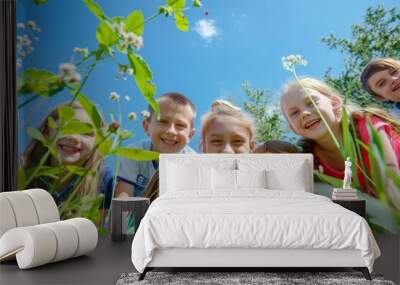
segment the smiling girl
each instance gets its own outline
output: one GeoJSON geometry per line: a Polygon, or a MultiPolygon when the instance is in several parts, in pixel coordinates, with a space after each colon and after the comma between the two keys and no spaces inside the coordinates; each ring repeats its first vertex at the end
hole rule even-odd
{"type": "Polygon", "coordinates": [[[254,138],[254,131],[253,122],[251,118],[239,108],[227,101],[223,100],[215,100],[212,105],[211,112],[202,117],[201,146],[204,153],[251,153],[253,150],[255,145],[254,138]]]}
{"type": "Polygon", "coordinates": [[[369,93],[374,96],[379,100],[385,102],[391,102],[396,103],[391,113],[400,119],[400,60],[392,58],[380,58],[373,60],[368,64],[364,68],[361,74],[360,79],[362,85],[365,90],[369,93]]]}
{"type": "MultiPolygon", "coordinates": [[[[338,141],[342,144],[343,137],[342,132],[342,99],[338,92],[323,82],[312,78],[304,78],[298,81],[294,81],[290,82],[284,86],[281,99],[281,107],[290,128],[298,135],[304,138],[303,143],[304,151],[313,153],[315,160],[315,165],[316,169],[322,168],[324,174],[338,178],[343,180],[344,174],[344,160],[332,137],[313,104],[310,98],[311,97],[318,107],[327,124],[330,128],[338,141]]],[[[385,111],[378,109],[363,109],[352,106],[350,112],[351,117],[354,121],[357,135],[360,140],[366,145],[371,141],[367,127],[367,122],[370,121],[373,127],[378,133],[382,142],[383,157],[387,166],[391,169],[400,174],[399,166],[400,162],[400,124],[396,123],[385,111]]],[[[374,196],[377,196],[375,189],[368,185],[363,174],[359,170],[358,177],[363,191],[367,192],[374,196]]],[[[400,210],[400,191],[395,189],[389,193],[396,208],[400,210]]],[[[363,159],[369,173],[370,168],[367,150],[361,149],[362,157],[357,159],[363,159]]],[[[388,179],[387,183],[391,183],[388,179]]],[[[390,184],[386,186],[394,186],[390,184]]]]}
{"type": "MultiPolygon", "coordinates": [[[[57,157],[51,156],[46,161],[43,166],[48,167],[58,167],[72,165],[81,167],[92,170],[93,175],[88,174],[84,177],[77,190],[78,196],[87,196],[94,197],[100,193],[105,194],[106,198],[104,208],[108,208],[110,202],[112,190],[112,174],[109,168],[103,167],[103,160],[97,149],[93,151],[95,144],[95,134],[93,132],[85,134],[67,135],[60,136],[56,142],[56,149],[57,157]]],[[[40,141],[33,140],[26,148],[23,155],[23,165],[25,172],[36,167],[41,159],[48,150],[40,141]]],[[[64,181],[62,179],[56,186],[55,192],[52,195],[58,205],[65,201],[79,182],[79,176],[74,175],[64,181]]],[[[53,110],[43,121],[39,128],[39,130],[46,139],[54,135],[55,130],[48,127],[48,119],[51,117],[54,121],[58,122],[58,107],[65,106],[69,104],[62,104],[53,110]]],[[[49,190],[52,185],[49,172],[34,178],[27,188],[41,188],[49,190]]],[[[75,113],[74,118],[82,122],[91,124],[91,120],[87,115],[85,111],[79,103],[75,102],[71,105],[75,113]]],[[[104,121],[101,126],[104,127],[104,121]]],[[[66,171],[65,175],[69,174],[66,171]]]]}

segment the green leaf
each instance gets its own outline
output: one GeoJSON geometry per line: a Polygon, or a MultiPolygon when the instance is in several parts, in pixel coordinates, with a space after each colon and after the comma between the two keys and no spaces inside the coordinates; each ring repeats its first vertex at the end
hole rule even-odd
{"type": "Polygon", "coordinates": [[[106,21],[102,21],[98,26],[96,30],[96,38],[99,44],[102,45],[109,47],[117,43],[118,41],[118,37],[117,35],[106,21]]]}
{"type": "Polygon", "coordinates": [[[27,70],[21,75],[24,77],[28,77],[34,79],[36,79],[47,80],[47,79],[57,75],[51,72],[46,70],[42,70],[34,68],[31,68],[27,70]]]}
{"type": "Polygon", "coordinates": [[[177,12],[181,12],[185,6],[186,0],[167,0],[167,5],[171,7],[175,13],[177,12]]]}
{"type": "Polygon", "coordinates": [[[34,3],[37,5],[42,5],[48,2],[48,0],[34,0],[34,3]]]}
{"type": "Polygon", "coordinates": [[[26,177],[25,172],[23,168],[24,167],[20,167],[18,170],[18,189],[26,189],[26,177]]]}
{"type": "Polygon", "coordinates": [[[391,169],[390,168],[387,172],[389,178],[390,177],[396,186],[399,190],[400,192],[400,176],[398,175],[397,175],[396,171],[395,171],[391,169]]]}
{"type": "Polygon", "coordinates": [[[93,130],[93,128],[91,124],[83,122],[79,120],[75,119],[74,119],[70,121],[60,129],[63,134],[69,135],[76,134],[88,134],[92,132],[93,130]]]}
{"type": "Polygon", "coordinates": [[[111,153],[125,158],[136,160],[145,160],[143,161],[152,160],[157,160],[159,157],[159,153],[151,151],[149,151],[141,149],[136,149],[124,147],[120,147],[115,149],[111,153]]]}
{"type": "MultiPolygon", "coordinates": [[[[352,136],[352,134],[350,128],[350,122],[351,118],[349,118],[349,116],[345,107],[343,107],[342,110],[342,124],[343,144],[345,157],[344,158],[346,161],[347,157],[350,157],[352,164],[352,169],[353,173],[357,173],[357,164],[358,162],[357,157],[356,144],[352,136]]],[[[359,183],[357,175],[355,175],[353,179],[352,183],[354,187],[359,185],[359,183]]]]}
{"type": "Polygon", "coordinates": [[[111,138],[108,138],[106,139],[102,142],[101,143],[99,142],[103,139],[99,137],[96,142],[97,144],[100,143],[100,144],[98,145],[98,149],[101,155],[104,157],[110,154],[113,142],[111,138]]]}
{"type": "Polygon", "coordinates": [[[70,172],[79,176],[85,176],[89,174],[89,172],[87,168],[74,165],[66,165],[66,169],[70,172]]]}
{"type": "Polygon", "coordinates": [[[27,133],[34,139],[39,141],[44,145],[46,145],[46,140],[42,133],[38,130],[34,128],[27,128],[27,133]]]}
{"type": "Polygon", "coordinates": [[[58,177],[63,171],[62,169],[58,167],[42,166],[41,166],[39,170],[36,172],[35,177],[46,176],[46,177],[50,177],[55,179],[59,178],[58,177]]]}
{"type": "Polygon", "coordinates": [[[46,70],[42,70],[33,68],[27,70],[21,74],[18,80],[18,87],[17,91],[18,95],[31,94],[36,94],[40,96],[47,97],[51,97],[59,92],[66,86],[59,76],[53,73],[46,70]]]}
{"type": "Polygon", "coordinates": [[[335,187],[340,188],[343,186],[343,181],[340,179],[330,176],[323,174],[320,172],[316,170],[315,169],[314,173],[318,178],[319,179],[323,182],[325,182],[335,187]]]}
{"type": "Polygon", "coordinates": [[[54,119],[50,116],[48,118],[48,127],[53,129],[57,128],[57,124],[54,119]]]}
{"type": "Polygon", "coordinates": [[[76,97],[76,98],[82,106],[85,111],[89,117],[95,128],[96,134],[101,134],[101,129],[103,124],[103,120],[99,112],[96,107],[91,101],[88,97],[81,93],[79,93],[76,97]]]}
{"type": "Polygon", "coordinates": [[[137,36],[141,36],[143,34],[144,26],[144,18],[142,12],[138,10],[134,10],[126,19],[125,26],[125,30],[128,32],[132,32],[136,34],[137,36]]]}
{"type": "Polygon", "coordinates": [[[74,110],[71,106],[67,105],[63,105],[58,108],[58,115],[61,122],[63,124],[68,121],[75,117],[75,112],[74,110]]]}
{"type": "Polygon", "coordinates": [[[118,133],[118,134],[121,140],[126,140],[132,137],[135,134],[131,131],[121,130],[118,133]]]}
{"type": "Polygon", "coordinates": [[[202,6],[201,1],[199,0],[193,0],[193,2],[192,6],[198,8],[202,6]]]}
{"type": "Polygon", "coordinates": [[[92,0],[85,0],[83,1],[85,4],[89,9],[97,18],[101,20],[105,20],[106,18],[104,13],[100,5],[94,1],[92,0]]]}
{"type": "Polygon", "coordinates": [[[189,29],[189,22],[186,16],[182,13],[175,13],[175,21],[176,27],[180,30],[184,32],[187,32],[189,29]]]}
{"type": "Polygon", "coordinates": [[[133,75],[136,83],[142,95],[145,99],[151,106],[157,115],[159,112],[159,108],[158,104],[154,98],[156,91],[156,86],[151,82],[152,78],[152,74],[149,67],[142,57],[132,52],[128,53],[128,59],[130,63],[131,67],[134,71],[133,75]]]}

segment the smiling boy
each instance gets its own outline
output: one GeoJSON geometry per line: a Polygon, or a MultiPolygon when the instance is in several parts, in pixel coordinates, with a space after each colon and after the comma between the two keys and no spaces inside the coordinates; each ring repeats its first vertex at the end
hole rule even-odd
{"type": "MultiPolygon", "coordinates": [[[[160,110],[160,115],[158,119],[153,110],[149,107],[150,116],[143,119],[143,128],[146,134],[149,136],[150,140],[144,140],[132,145],[131,148],[138,148],[155,151],[161,153],[195,153],[187,144],[193,136],[195,131],[194,126],[194,122],[196,114],[195,108],[191,101],[183,95],[178,93],[173,92],[164,94],[158,98],[158,102],[160,110]]],[[[158,168],[158,161],[138,161],[123,158],[121,161],[121,167],[118,176],[118,182],[116,188],[116,197],[139,196],[143,196],[146,187],[149,181],[158,168]]]]}

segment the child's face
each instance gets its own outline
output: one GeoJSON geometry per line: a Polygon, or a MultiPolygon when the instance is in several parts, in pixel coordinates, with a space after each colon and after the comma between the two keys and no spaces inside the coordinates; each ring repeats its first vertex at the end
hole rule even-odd
{"type": "Polygon", "coordinates": [[[385,70],[379,71],[373,74],[368,80],[368,85],[381,101],[387,101],[400,102],[400,67],[399,69],[389,70],[385,70]]]}
{"type": "Polygon", "coordinates": [[[242,122],[236,118],[227,116],[220,116],[214,120],[207,131],[204,138],[203,147],[203,152],[206,153],[249,153],[253,150],[254,146],[254,142],[251,142],[249,132],[247,128],[243,126],[242,122]]]}
{"type": "Polygon", "coordinates": [[[161,98],[159,102],[160,112],[160,117],[158,120],[156,115],[152,114],[151,118],[143,120],[143,127],[147,135],[151,138],[152,144],[152,150],[162,153],[178,153],[183,149],[194,135],[194,129],[191,124],[191,123],[195,116],[192,108],[188,105],[182,106],[184,105],[177,104],[168,98],[161,98]]]}
{"type": "MultiPolygon", "coordinates": [[[[289,125],[295,133],[305,138],[316,140],[320,139],[329,134],[325,125],[311,101],[309,97],[302,90],[292,89],[291,92],[286,93],[282,98],[282,107],[289,125]]],[[[335,97],[330,98],[322,94],[315,90],[307,89],[322,114],[330,127],[331,128],[338,126],[341,117],[339,112],[341,104],[341,100],[335,97]]]]}
{"type": "MultiPolygon", "coordinates": [[[[95,144],[95,137],[94,133],[90,133],[85,135],[70,135],[64,136],[57,140],[56,147],[58,151],[59,157],[63,164],[68,164],[75,165],[80,163],[84,161],[88,156],[90,152],[93,148],[95,144]]],[[[85,111],[82,109],[74,109],[75,113],[75,119],[87,123],[91,123],[91,122],[85,111]]]]}

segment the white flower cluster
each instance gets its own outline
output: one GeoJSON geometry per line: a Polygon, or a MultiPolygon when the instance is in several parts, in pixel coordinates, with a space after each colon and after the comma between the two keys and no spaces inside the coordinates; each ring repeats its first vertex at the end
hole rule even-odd
{"type": "Polygon", "coordinates": [[[135,121],[137,117],[136,113],[134,112],[130,112],[128,115],[128,120],[135,121]]]}
{"type": "Polygon", "coordinates": [[[144,44],[143,43],[143,39],[141,36],[137,36],[135,33],[131,32],[126,32],[125,29],[125,23],[123,22],[117,22],[119,23],[114,23],[113,22],[112,27],[117,34],[118,34],[121,39],[121,42],[120,42],[122,49],[126,50],[127,49],[132,46],[137,49],[143,48],[144,44]]]}
{"type": "Polygon", "coordinates": [[[132,68],[130,68],[125,65],[119,65],[118,70],[119,75],[116,76],[116,79],[120,79],[127,80],[129,75],[130,76],[133,75],[134,72],[132,68]]]}
{"type": "Polygon", "coordinates": [[[75,83],[79,83],[81,80],[81,75],[76,71],[76,67],[74,64],[70,63],[63,63],[59,65],[60,75],[60,76],[64,82],[70,84],[75,83]]]}
{"type": "Polygon", "coordinates": [[[294,66],[297,65],[301,65],[305,66],[307,65],[307,61],[300,56],[302,55],[290,55],[286,57],[282,57],[282,62],[283,68],[289,71],[294,71],[294,66]]]}
{"type": "Polygon", "coordinates": [[[145,119],[150,117],[150,112],[146,110],[142,110],[144,111],[141,111],[141,116],[145,119]]]}
{"type": "Polygon", "coordinates": [[[85,58],[89,55],[89,51],[88,48],[84,48],[76,47],[72,50],[76,53],[81,55],[85,58]]]}
{"type": "Polygon", "coordinates": [[[118,102],[120,97],[120,95],[116,92],[114,91],[110,93],[109,99],[113,101],[118,102]]]}
{"type": "Polygon", "coordinates": [[[32,45],[32,40],[38,41],[40,39],[34,34],[37,32],[41,32],[41,30],[36,24],[34,21],[29,21],[26,23],[22,23],[22,22],[17,24],[17,29],[21,30],[25,30],[23,34],[17,35],[16,39],[17,45],[17,58],[16,62],[17,68],[21,67],[23,59],[25,59],[29,54],[33,52],[34,49],[32,45]]]}

